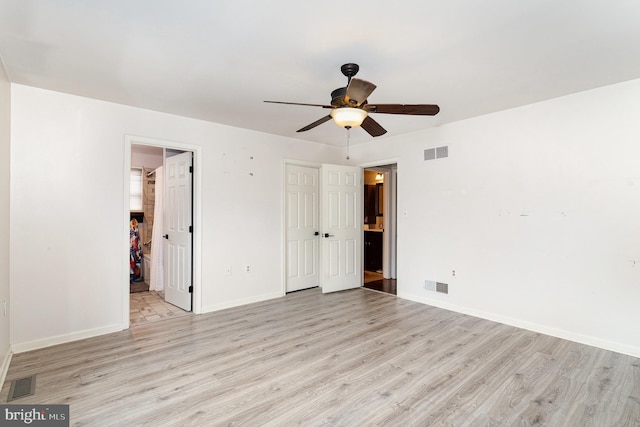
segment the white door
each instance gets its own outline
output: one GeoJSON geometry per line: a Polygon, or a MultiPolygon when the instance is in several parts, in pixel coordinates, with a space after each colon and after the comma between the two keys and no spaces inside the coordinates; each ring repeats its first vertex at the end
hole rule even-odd
{"type": "Polygon", "coordinates": [[[285,217],[286,231],[286,291],[289,292],[319,286],[319,217],[319,173],[317,168],[292,165],[286,165],[285,172],[285,186],[286,208],[285,217]]]}
{"type": "Polygon", "coordinates": [[[165,205],[163,234],[165,245],[164,249],[165,259],[164,267],[165,287],[165,300],[170,303],[188,311],[192,309],[192,215],[192,152],[186,152],[165,159],[165,205]]]}
{"type": "Polygon", "coordinates": [[[362,170],[358,167],[353,167],[333,165],[323,165],[321,169],[321,230],[322,237],[321,268],[321,283],[323,293],[338,291],[360,287],[362,283],[362,248],[363,224],[362,205],[363,195],[362,170]]]}

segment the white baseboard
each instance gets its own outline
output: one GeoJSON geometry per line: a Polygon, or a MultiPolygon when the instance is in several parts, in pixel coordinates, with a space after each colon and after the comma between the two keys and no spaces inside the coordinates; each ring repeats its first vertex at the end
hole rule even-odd
{"type": "Polygon", "coordinates": [[[580,334],[575,332],[551,327],[517,319],[452,304],[440,300],[398,291],[398,297],[420,303],[437,307],[456,312],[516,327],[575,342],[635,357],[640,357],[640,348],[606,340],[601,338],[580,334]]]}
{"type": "MultiPolygon", "coordinates": [[[[11,346],[11,351],[16,354],[48,347],[56,345],[88,338],[120,331],[129,328],[129,325],[116,324],[105,327],[87,330],[45,338],[22,343],[16,343],[11,346]]],[[[282,292],[275,292],[273,293],[265,294],[242,299],[229,301],[219,304],[202,307],[200,314],[217,311],[225,309],[282,297],[282,292]]]]}
{"type": "Polygon", "coordinates": [[[2,361],[2,365],[0,365],[0,384],[4,384],[6,377],[10,364],[13,353],[12,354],[11,348],[8,348],[2,361]]]}
{"type": "Polygon", "coordinates": [[[22,343],[12,344],[11,348],[12,352],[16,354],[48,347],[69,342],[90,338],[97,336],[121,331],[128,328],[128,325],[117,324],[104,327],[86,330],[54,336],[22,343]]]}
{"type": "Polygon", "coordinates": [[[265,294],[242,299],[235,300],[229,301],[223,303],[206,306],[201,307],[203,313],[207,313],[240,306],[244,305],[283,297],[283,294],[280,292],[275,292],[273,293],[265,294]]]}

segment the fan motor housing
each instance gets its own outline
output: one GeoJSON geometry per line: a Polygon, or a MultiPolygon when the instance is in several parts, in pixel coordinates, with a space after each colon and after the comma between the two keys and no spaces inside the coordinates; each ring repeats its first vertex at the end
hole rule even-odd
{"type": "Polygon", "coordinates": [[[347,89],[347,87],[343,87],[335,89],[331,93],[331,105],[337,107],[345,106],[346,105],[345,101],[345,97],[347,89]]]}

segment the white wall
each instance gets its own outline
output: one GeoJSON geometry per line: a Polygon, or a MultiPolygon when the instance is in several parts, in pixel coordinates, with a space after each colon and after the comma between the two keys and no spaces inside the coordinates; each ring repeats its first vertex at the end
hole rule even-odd
{"type": "Polygon", "coordinates": [[[630,354],[640,356],[640,85],[640,79],[456,123],[417,133],[352,147],[351,158],[358,163],[398,157],[398,295],[403,297],[630,354]],[[424,162],[422,153],[425,148],[449,145],[449,158],[424,162]],[[422,289],[426,279],[449,283],[449,295],[435,294],[422,289]]]}
{"type": "MultiPolygon", "coordinates": [[[[362,163],[399,158],[398,296],[640,356],[640,309],[640,167],[640,79],[416,133],[355,146],[351,150],[352,161],[362,163]],[[450,158],[424,162],[423,149],[448,144],[450,158]],[[422,289],[425,278],[450,283],[449,296],[430,293],[422,289]]],[[[344,153],[339,149],[13,84],[11,100],[12,129],[11,162],[11,343],[24,349],[112,330],[122,326],[122,278],[126,276],[122,263],[124,134],[181,142],[202,146],[203,193],[202,256],[202,298],[205,311],[280,294],[281,282],[282,158],[342,163],[344,153]],[[242,271],[247,263],[253,268],[249,274],[242,271]],[[233,275],[225,276],[227,266],[232,266],[233,275]]],[[[6,79],[1,80],[0,121],[8,118],[6,79]]],[[[8,199],[6,173],[0,180],[0,198],[8,199]]],[[[0,148],[7,154],[7,125],[3,125],[0,148]]],[[[0,232],[7,223],[6,210],[0,209],[0,232]]],[[[0,276],[0,293],[7,294],[5,276],[0,276]]],[[[0,263],[6,262],[6,246],[0,246],[0,263]]],[[[7,335],[0,327],[0,346],[7,335]]]]}
{"type": "Polygon", "coordinates": [[[205,311],[281,295],[282,235],[282,158],[342,163],[343,151],[333,147],[280,137],[13,84],[12,101],[12,148],[11,239],[12,345],[22,350],[115,330],[122,326],[123,301],[122,292],[126,266],[123,262],[124,222],[124,160],[125,134],[202,146],[202,306],[205,311]],[[252,265],[250,274],[242,271],[245,264],[252,265]],[[232,266],[232,276],[226,276],[226,266],[232,266]]]}
{"type": "Polygon", "coordinates": [[[4,356],[9,354],[10,342],[9,333],[10,335],[9,315],[4,315],[3,302],[10,303],[10,267],[9,235],[10,227],[10,152],[11,86],[1,61],[0,60],[0,380],[4,380],[3,370],[8,368],[8,359],[4,356]]]}

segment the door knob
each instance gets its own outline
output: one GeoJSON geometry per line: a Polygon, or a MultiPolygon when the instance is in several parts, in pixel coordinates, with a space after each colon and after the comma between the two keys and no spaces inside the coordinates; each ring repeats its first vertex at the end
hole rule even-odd
{"type": "Polygon", "coordinates": [[[169,235],[168,234],[164,234],[166,235],[163,235],[164,240],[165,239],[169,239],[169,235]]]}
{"type": "Polygon", "coordinates": [[[320,234],[317,230],[315,233],[314,231],[314,236],[316,236],[320,235],[320,234]]]}
{"type": "Polygon", "coordinates": [[[326,238],[330,237],[334,237],[335,236],[328,233],[325,233],[324,236],[326,238]]]}

